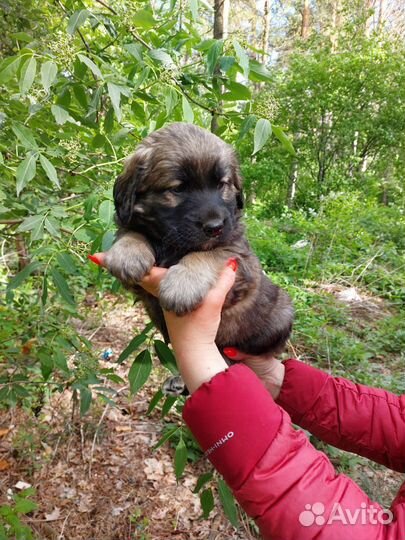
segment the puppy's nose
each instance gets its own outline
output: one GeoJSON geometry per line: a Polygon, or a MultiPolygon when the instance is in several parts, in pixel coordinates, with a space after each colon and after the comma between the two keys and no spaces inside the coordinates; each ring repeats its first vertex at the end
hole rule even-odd
{"type": "Polygon", "coordinates": [[[222,232],[224,225],[224,219],[216,218],[208,221],[203,224],[203,230],[207,237],[215,237],[219,236],[222,232]]]}

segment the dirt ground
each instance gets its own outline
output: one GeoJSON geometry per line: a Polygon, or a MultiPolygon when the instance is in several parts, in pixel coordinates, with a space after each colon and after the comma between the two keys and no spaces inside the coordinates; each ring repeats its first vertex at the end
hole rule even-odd
{"type": "MultiPolygon", "coordinates": [[[[173,465],[174,450],[167,444],[153,452],[153,446],[159,441],[164,424],[158,409],[149,416],[146,412],[151,398],[167,375],[158,367],[145,386],[134,397],[130,396],[126,384],[118,388],[117,408],[97,402],[80,422],[77,414],[72,421],[72,394],[67,391],[54,397],[37,418],[17,409],[0,416],[0,461],[3,465],[0,475],[0,503],[12,493],[18,493],[18,481],[34,486],[36,490],[35,500],[40,508],[25,520],[41,539],[76,540],[126,540],[201,539],[220,540],[250,538],[249,531],[236,532],[223,514],[219,504],[207,520],[201,519],[201,509],[198,495],[192,493],[200,473],[210,470],[207,462],[203,461],[188,465],[181,481],[176,482],[173,465]]],[[[108,308],[108,301],[104,300],[103,317],[96,308],[94,317],[77,323],[82,334],[90,340],[99,354],[110,348],[114,351],[113,361],[137,332],[143,329],[146,319],[141,307],[121,302],[115,305],[116,299],[112,297],[108,308]]],[[[117,373],[127,382],[128,367],[123,366],[117,373]]]]}
{"type": "MultiPolygon", "coordinates": [[[[214,540],[251,539],[256,537],[243,515],[241,528],[238,532],[229,524],[218,503],[208,520],[203,520],[198,496],[192,493],[199,474],[211,469],[204,459],[188,465],[182,480],[176,482],[173,467],[173,449],[166,445],[154,452],[153,447],[160,438],[164,423],[159,410],[146,414],[150,399],[165,377],[163,370],[158,368],[153,373],[146,386],[134,396],[130,398],[127,385],[118,386],[117,408],[97,402],[81,421],[77,414],[72,416],[72,395],[69,391],[54,396],[37,418],[19,409],[0,415],[0,502],[4,502],[12,493],[18,493],[20,482],[34,486],[36,490],[35,500],[40,508],[25,519],[41,540],[126,540],[201,539],[214,540]]],[[[111,347],[114,361],[137,331],[143,330],[146,318],[142,308],[112,297],[104,299],[102,307],[94,303],[93,316],[84,321],[75,321],[81,333],[91,341],[98,355],[111,347]]],[[[352,475],[373,498],[388,506],[403,477],[371,464],[366,460],[360,460],[352,469],[352,475]]],[[[118,373],[127,381],[128,368],[123,366],[118,373]]],[[[180,417],[174,416],[174,422],[180,422],[180,417]]],[[[112,366],[106,361],[106,367],[112,366]]]]}

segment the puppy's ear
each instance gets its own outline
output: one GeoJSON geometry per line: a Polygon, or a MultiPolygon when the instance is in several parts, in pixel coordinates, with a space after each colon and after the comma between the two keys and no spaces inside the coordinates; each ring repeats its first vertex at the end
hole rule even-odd
{"type": "Polygon", "coordinates": [[[137,194],[137,190],[144,176],[146,157],[146,153],[138,150],[127,161],[123,173],[117,177],[114,185],[113,192],[116,214],[116,221],[118,226],[125,228],[130,228],[134,213],[134,208],[137,194]]]}
{"type": "Polygon", "coordinates": [[[239,190],[241,191],[237,192],[236,197],[237,205],[238,209],[243,209],[244,207],[244,194],[242,189],[239,190]]]}
{"type": "Polygon", "coordinates": [[[239,166],[237,163],[235,167],[234,165],[233,178],[233,183],[237,191],[236,196],[237,205],[238,209],[243,209],[244,205],[244,196],[242,186],[243,182],[242,177],[239,166]]]}

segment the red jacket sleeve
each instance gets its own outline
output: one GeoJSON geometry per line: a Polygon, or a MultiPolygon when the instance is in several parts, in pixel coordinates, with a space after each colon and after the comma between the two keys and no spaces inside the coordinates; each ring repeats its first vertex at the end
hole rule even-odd
{"type": "Polygon", "coordinates": [[[324,441],[334,446],[366,457],[397,471],[405,472],[405,396],[399,397],[381,389],[371,388],[337,377],[333,377],[322,371],[296,360],[287,360],[285,364],[286,372],[281,392],[277,402],[291,417],[293,422],[306,429],[324,441]]]}
{"type": "Polygon", "coordinates": [[[293,428],[289,416],[273,400],[260,381],[250,369],[242,365],[236,365],[204,384],[187,400],[183,413],[184,418],[211,462],[223,476],[246,512],[256,520],[264,539],[281,540],[347,540],[401,540],[405,538],[405,487],[399,494],[392,509],[392,516],[383,512],[382,508],[367,497],[353,481],[342,475],[337,475],[326,456],[312,447],[304,433],[293,428]]]}

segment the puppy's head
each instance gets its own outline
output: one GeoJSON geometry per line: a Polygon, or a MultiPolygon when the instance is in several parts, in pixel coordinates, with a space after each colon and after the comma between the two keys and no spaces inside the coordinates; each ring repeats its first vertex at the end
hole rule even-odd
{"type": "Polygon", "coordinates": [[[117,178],[114,188],[114,196],[118,225],[124,228],[140,232],[153,241],[162,242],[177,251],[207,250],[227,243],[233,228],[240,216],[243,205],[242,185],[239,166],[234,150],[219,138],[207,131],[190,124],[176,123],[155,132],[145,138],[127,162],[123,174],[117,178]]]}

